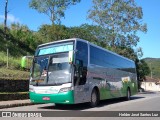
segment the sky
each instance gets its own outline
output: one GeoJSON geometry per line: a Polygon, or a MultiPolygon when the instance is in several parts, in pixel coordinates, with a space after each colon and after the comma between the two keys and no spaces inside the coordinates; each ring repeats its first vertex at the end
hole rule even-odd
{"type": "MultiPolygon", "coordinates": [[[[136,47],[141,47],[143,51],[143,56],[142,58],[150,57],[155,58],[160,58],[160,40],[159,42],[160,36],[160,13],[159,15],[160,9],[160,0],[136,0],[137,5],[142,7],[143,13],[143,23],[147,23],[148,30],[147,33],[138,32],[138,36],[140,37],[140,41],[136,47]]],[[[30,0],[8,0],[8,9],[9,11],[8,16],[8,20],[7,24],[15,23],[19,22],[21,24],[26,25],[32,30],[37,31],[42,24],[51,24],[50,20],[49,19],[46,15],[38,13],[36,10],[29,8],[29,4],[28,6],[30,0]]],[[[92,7],[92,0],[81,0],[81,2],[76,5],[72,6],[71,6],[66,10],[64,19],[62,19],[61,24],[62,24],[69,27],[72,26],[78,26],[85,23],[92,24],[94,24],[91,20],[87,19],[88,10],[92,7]]],[[[0,0],[0,23],[3,23],[4,19],[4,12],[5,0],[0,0]]]]}

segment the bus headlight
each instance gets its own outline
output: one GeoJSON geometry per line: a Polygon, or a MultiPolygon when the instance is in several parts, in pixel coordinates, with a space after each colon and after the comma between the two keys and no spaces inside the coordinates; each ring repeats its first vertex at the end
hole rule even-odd
{"type": "Polygon", "coordinates": [[[67,92],[71,90],[71,87],[67,87],[65,88],[61,88],[59,92],[67,92]]]}

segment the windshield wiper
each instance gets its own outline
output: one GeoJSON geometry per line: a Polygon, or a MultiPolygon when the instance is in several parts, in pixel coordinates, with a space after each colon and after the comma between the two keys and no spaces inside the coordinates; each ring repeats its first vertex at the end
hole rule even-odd
{"type": "Polygon", "coordinates": [[[52,85],[56,85],[56,86],[68,83],[72,83],[70,82],[67,82],[63,83],[56,83],[52,85]]]}
{"type": "Polygon", "coordinates": [[[34,82],[36,83],[31,85],[42,86],[59,86],[63,84],[70,83],[72,82],[61,83],[57,83],[45,84],[46,83],[41,84],[43,83],[39,84],[39,82],[34,82]]]}
{"type": "Polygon", "coordinates": [[[56,84],[52,84],[58,86],[64,84],[62,83],[54,83],[56,84]]]}

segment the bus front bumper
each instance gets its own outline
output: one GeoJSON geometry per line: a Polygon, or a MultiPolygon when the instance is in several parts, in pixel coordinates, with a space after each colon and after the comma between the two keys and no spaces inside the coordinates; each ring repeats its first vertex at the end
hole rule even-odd
{"type": "Polygon", "coordinates": [[[73,91],[69,91],[67,92],[52,94],[39,94],[34,92],[30,92],[29,95],[30,99],[32,103],[51,103],[66,104],[74,104],[74,96],[73,98],[74,94],[73,91]]]}

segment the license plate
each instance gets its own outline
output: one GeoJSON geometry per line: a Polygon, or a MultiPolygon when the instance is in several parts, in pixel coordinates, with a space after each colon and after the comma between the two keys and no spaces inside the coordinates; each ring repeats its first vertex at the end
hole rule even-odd
{"type": "Polygon", "coordinates": [[[50,97],[43,97],[43,100],[50,100],[50,97]]]}

